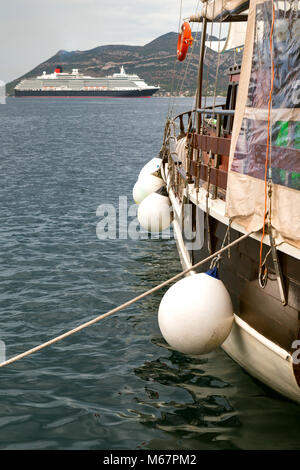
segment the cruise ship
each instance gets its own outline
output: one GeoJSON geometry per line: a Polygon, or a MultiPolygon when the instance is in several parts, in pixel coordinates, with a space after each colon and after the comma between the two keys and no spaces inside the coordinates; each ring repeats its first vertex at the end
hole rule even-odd
{"type": "Polygon", "coordinates": [[[135,74],[127,74],[122,66],[119,73],[114,73],[113,75],[104,77],[96,77],[86,76],[80,73],[78,69],[73,69],[71,74],[63,71],[61,66],[57,66],[53,73],[48,74],[44,71],[42,75],[35,78],[28,78],[21,81],[14,89],[16,97],[117,97],[149,97],[159,90],[159,86],[148,86],[145,81],[135,74]]]}

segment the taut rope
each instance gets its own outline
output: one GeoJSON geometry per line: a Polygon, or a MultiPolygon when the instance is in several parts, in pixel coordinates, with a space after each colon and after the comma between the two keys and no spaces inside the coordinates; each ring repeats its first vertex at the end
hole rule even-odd
{"type": "Polygon", "coordinates": [[[0,363],[0,368],[10,364],[19,360],[68,337],[100,321],[105,318],[126,308],[136,302],[151,294],[184,276],[186,274],[214,258],[233,246],[239,243],[254,232],[249,232],[222,248],[216,252],[187,269],[149,290],[111,310],[79,326],[67,332],[22,353],[4,362],[0,363]]]}

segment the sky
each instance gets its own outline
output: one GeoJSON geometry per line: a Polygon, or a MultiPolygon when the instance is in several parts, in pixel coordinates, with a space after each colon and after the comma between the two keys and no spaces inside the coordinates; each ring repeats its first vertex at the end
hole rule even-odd
{"type": "Polygon", "coordinates": [[[0,0],[0,79],[6,83],[22,75],[53,55],[59,50],[87,50],[101,45],[114,44],[144,45],[159,36],[172,31],[178,31],[180,10],[184,18],[194,13],[199,2],[195,0],[182,0],[182,11],[181,0],[34,0],[0,0]]]}

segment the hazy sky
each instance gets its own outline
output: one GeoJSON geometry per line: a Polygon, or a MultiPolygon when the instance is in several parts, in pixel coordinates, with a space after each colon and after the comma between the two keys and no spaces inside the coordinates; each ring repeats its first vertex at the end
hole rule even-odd
{"type": "MultiPolygon", "coordinates": [[[[100,45],[111,44],[120,44],[143,45],[157,37],[168,32],[178,30],[178,25],[181,0],[13,0],[0,0],[0,80],[7,82],[18,77],[53,55],[60,49],[73,50],[86,50],[100,45]]],[[[184,17],[195,12],[198,0],[182,0],[184,17]]]]}

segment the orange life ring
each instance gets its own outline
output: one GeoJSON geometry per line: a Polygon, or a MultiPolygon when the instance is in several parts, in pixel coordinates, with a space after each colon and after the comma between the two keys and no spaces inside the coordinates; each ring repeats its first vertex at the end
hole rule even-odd
{"type": "Polygon", "coordinates": [[[191,46],[193,42],[193,39],[190,25],[188,22],[184,22],[181,28],[181,32],[178,37],[177,48],[177,59],[182,62],[185,58],[187,54],[189,46],[191,46]]]}

